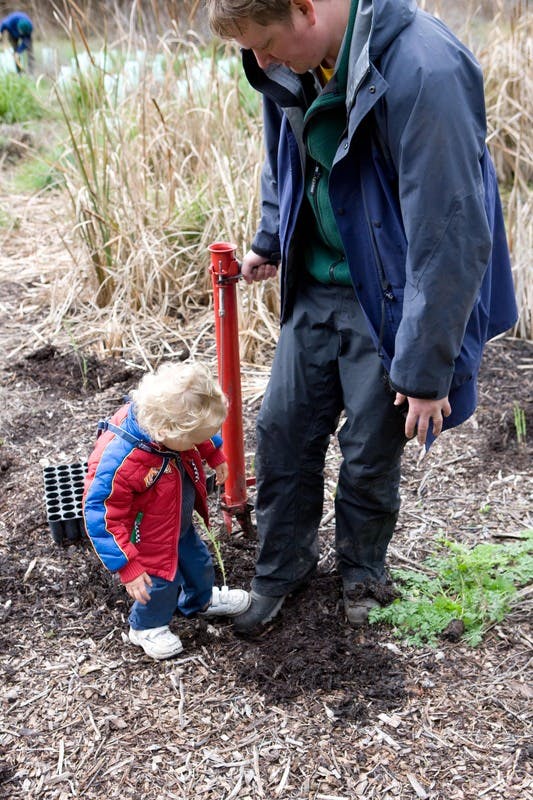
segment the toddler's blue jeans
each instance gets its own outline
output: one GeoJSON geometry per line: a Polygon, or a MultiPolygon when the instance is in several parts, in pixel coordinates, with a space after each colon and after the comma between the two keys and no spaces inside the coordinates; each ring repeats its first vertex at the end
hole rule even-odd
{"type": "Polygon", "coordinates": [[[211,555],[192,523],[185,533],[180,536],[178,548],[178,567],[174,580],[170,581],[151,575],[150,600],[145,606],[135,600],[128,619],[131,626],[136,631],[168,625],[176,609],[186,617],[190,617],[207,606],[211,598],[215,575],[211,555]]]}

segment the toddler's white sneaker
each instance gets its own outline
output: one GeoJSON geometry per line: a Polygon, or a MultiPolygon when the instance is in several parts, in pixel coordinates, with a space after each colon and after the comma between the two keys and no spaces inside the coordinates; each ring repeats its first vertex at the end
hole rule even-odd
{"type": "Polygon", "coordinates": [[[231,589],[227,586],[218,587],[214,586],[212,591],[212,595],[210,603],[207,609],[199,613],[200,616],[206,617],[227,616],[229,617],[238,615],[247,610],[251,600],[248,592],[241,589],[231,589]]]}
{"type": "Polygon", "coordinates": [[[178,654],[183,650],[183,645],[179,637],[171,632],[168,626],[163,626],[159,627],[141,630],[136,630],[130,627],[129,634],[130,641],[135,645],[142,647],[146,654],[152,658],[159,660],[170,658],[178,654]]]}

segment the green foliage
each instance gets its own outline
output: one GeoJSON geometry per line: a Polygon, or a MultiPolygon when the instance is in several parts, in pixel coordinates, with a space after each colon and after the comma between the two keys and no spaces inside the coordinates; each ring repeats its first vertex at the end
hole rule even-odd
{"type": "Polygon", "coordinates": [[[7,72],[0,72],[0,122],[7,124],[13,124],[42,118],[48,116],[45,107],[38,96],[34,82],[27,75],[7,72]]]}
{"type": "Polygon", "coordinates": [[[64,184],[64,177],[56,161],[53,157],[48,157],[36,155],[21,162],[15,169],[12,181],[14,188],[19,191],[39,192],[55,188],[64,184]]]}
{"type": "Polygon", "coordinates": [[[393,626],[397,636],[414,645],[436,645],[439,636],[453,620],[462,620],[465,641],[472,646],[479,644],[489,626],[503,619],[516,599],[517,587],[527,584],[533,577],[533,529],[525,532],[519,541],[508,544],[482,543],[471,549],[462,544],[447,540],[442,541],[443,553],[429,558],[423,563],[434,575],[406,570],[395,570],[392,574],[401,596],[389,606],[371,611],[370,618],[371,623],[384,622],[393,626]]]}

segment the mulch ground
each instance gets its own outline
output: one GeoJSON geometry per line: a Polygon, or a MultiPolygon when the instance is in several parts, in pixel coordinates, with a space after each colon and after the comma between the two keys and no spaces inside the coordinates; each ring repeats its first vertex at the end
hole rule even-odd
{"type": "MultiPolygon", "coordinates": [[[[150,800],[229,799],[332,800],[410,798],[438,800],[527,800],[532,797],[531,770],[531,595],[526,592],[505,621],[493,627],[477,649],[444,639],[436,649],[405,646],[387,627],[369,626],[357,631],[346,626],[334,562],[332,501],[340,455],[335,441],[328,452],[320,570],[311,586],[285,604],[280,615],[259,638],[249,641],[235,637],[229,623],[176,619],[172,624],[186,646],[182,655],[168,662],[154,662],[126,642],[128,599],[118,582],[104,571],[87,541],[59,547],[51,540],[44,503],[43,467],[84,461],[92,445],[97,420],[113,411],[141,374],[134,364],[82,354],[58,334],[45,341],[34,332],[42,311],[34,302],[36,284],[47,279],[16,268],[16,244],[8,241],[0,259],[0,673],[0,798],[49,800],[127,798],[150,800]]],[[[425,458],[413,442],[405,452],[400,523],[390,550],[390,566],[417,568],[442,534],[468,544],[505,540],[532,526],[531,444],[518,444],[513,416],[517,406],[524,410],[530,443],[533,429],[533,344],[504,338],[489,345],[481,374],[479,410],[461,429],[442,436],[425,458]]],[[[225,533],[215,497],[212,511],[230,584],[247,587],[253,572],[255,541],[239,532],[225,533]]],[[[246,452],[252,453],[256,397],[245,402],[246,452]]],[[[53,242],[45,237],[35,261],[41,271],[53,242]]],[[[243,372],[243,387],[255,376],[248,367],[243,372]]]]}

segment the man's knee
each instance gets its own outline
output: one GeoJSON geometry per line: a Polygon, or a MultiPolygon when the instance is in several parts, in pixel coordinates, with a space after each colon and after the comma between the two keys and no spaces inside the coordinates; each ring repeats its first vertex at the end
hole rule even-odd
{"type": "Polygon", "coordinates": [[[349,501],[369,510],[378,510],[393,513],[399,510],[400,504],[399,486],[400,482],[400,467],[396,466],[387,472],[373,473],[363,471],[355,474],[346,471],[340,476],[337,492],[337,502],[349,501]]]}

